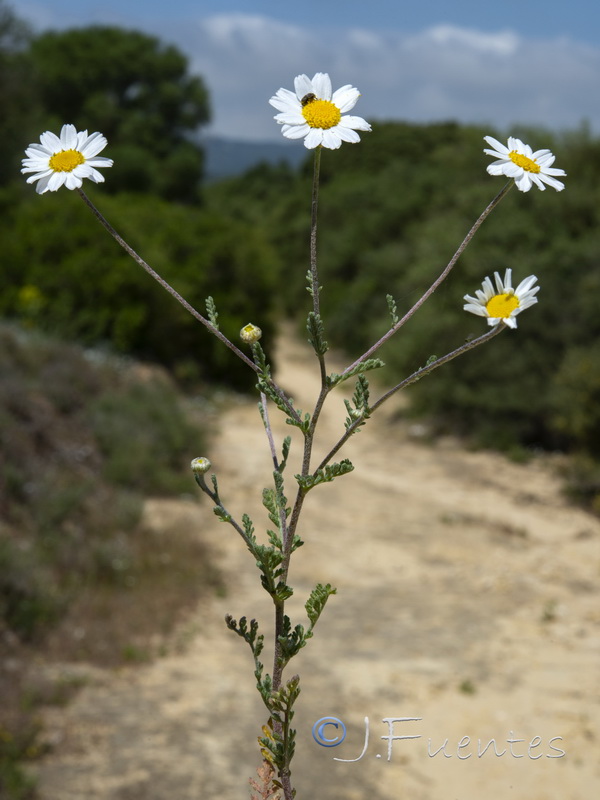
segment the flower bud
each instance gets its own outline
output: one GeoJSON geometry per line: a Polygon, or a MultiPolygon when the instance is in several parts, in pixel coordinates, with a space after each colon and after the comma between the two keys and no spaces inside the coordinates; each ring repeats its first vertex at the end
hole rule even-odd
{"type": "Polygon", "coordinates": [[[191,462],[191,468],[194,473],[198,475],[203,475],[209,471],[212,467],[211,463],[209,459],[205,457],[196,457],[191,462]]]}
{"type": "Polygon", "coordinates": [[[249,344],[253,344],[259,341],[262,335],[262,330],[258,327],[250,323],[241,329],[240,334],[241,339],[245,342],[249,344]]]}

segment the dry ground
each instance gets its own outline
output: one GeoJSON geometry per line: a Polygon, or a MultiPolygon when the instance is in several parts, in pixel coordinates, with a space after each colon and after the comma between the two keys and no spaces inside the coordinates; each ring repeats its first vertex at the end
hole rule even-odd
{"type": "MultiPolygon", "coordinates": [[[[292,664],[302,677],[296,724],[298,735],[294,776],[299,800],[590,800],[600,795],[600,521],[566,504],[550,466],[540,461],[518,466],[495,454],[468,452],[447,439],[430,446],[411,437],[408,424],[393,417],[398,406],[388,408],[351,441],[346,454],[358,465],[354,473],[313,491],[307,500],[301,534],[307,544],[295,554],[291,574],[294,620],[304,622],[303,602],[316,580],[339,587],[317,628],[317,635],[292,664]],[[312,739],[312,723],[328,715],[344,720],[349,736],[338,748],[321,747],[312,739]],[[394,724],[393,735],[421,738],[386,741],[391,717],[420,718],[394,724]],[[371,736],[364,757],[350,764],[332,760],[359,758],[365,740],[366,716],[371,736]],[[498,752],[476,753],[493,738],[498,752]]],[[[268,634],[272,616],[248,552],[232,530],[215,519],[207,502],[149,502],[147,522],[156,527],[177,518],[196,529],[224,570],[229,590],[191,618],[186,651],[118,673],[96,670],[68,708],[48,710],[46,724],[54,752],[36,766],[42,800],[242,800],[248,797],[247,781],[259,762],[256,739],[265,716],[254,687],[251,656],[245,644],[223,626],[224,614],[256,616],[268,634]]],[[[271,463],[255,404],[248,401],[226,411],[212,457],[225,504],[237,517],[248,511],[259,529],[265,518],[255,487],[257,474],[268,486],[271,463]]],[[[304,410],[310,408],[317,391],[314,364],[307,349],[287,337],[281,343],[279,379],[304,410]]],[[[339,436],[346,411],[334,396],[322,420],[322,452],[339,436]]],[[[280,436],[293,430],[277,423],[280,436]]]]}

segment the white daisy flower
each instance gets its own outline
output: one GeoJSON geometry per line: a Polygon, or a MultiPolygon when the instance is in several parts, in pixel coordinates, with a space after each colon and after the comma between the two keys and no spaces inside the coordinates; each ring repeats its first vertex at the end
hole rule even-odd
{"type": "Polygon", "coordinates": [[[294,81],[295,92],[281,88],[268,102],[280,112],[274,118],[282,127],[282,133],[286,138],[297,139],[304,138],[305,148],[312,149],[320,145],[330,149],[338,149],[343,141],[354,143],[359,142],[360,138],[356,131],[371,131],[371,126],[363,118],[344,114],[354,107],[360,95],[357,89],[349,85],[344,86],[332,93],[332,86],[328,73],[316,73],[312,80],[305,74],[297,76],[294,81]]]}
{"type": "Polygon", "coordinates": [[[532,275],[523,280],[516,289],[512,289],[511,269],[507,269],[503,281],[498,272],[494,273],[496,286],[495,290],[490,278],[486,277],[482,285],[482,290],[477,290],[474,297],[465,294],[464,299],[468,301],[463,307],[464,310],[480,316],[487,317],[488,325],[495,326],[502,322],[513,329],[517,328],[517,322],[515,318],[520,312],[538,302],[535,296],[539,290],[539,286],[532,288],[537,280],[536,276],[532,275]]]}
{"type": "Polygon", "coordinates": [[[62,127],[60,137],[51,132],[47,131],[40,136],[41,144],[33,143],[25,150],[27,157],[22,160],[22,173],[35,173],[26,179],[28,184],[37,181],[36,191],[41,194],[47,191],[55,191],[64,185],[70,190],[81,187],[83,178],[87,178],[97,183],[104,182],[104,176],[94,167],[109,167],[113,165],[112,159],[96,156],[107,144],[106,138],[98,132],[88,135],[87,130],[78,133],[74,125],[67,124],[62,127]]]}
{"type": "Polygon", "coordinates": [[[533,184],[543,191],[546,184],[558,191],[564,190],[564,184],[552,176],[566,176],[564,170],[552,168],[555,158],[551,151],[547,149],[540,150],[533,152],[530,146],[525,144],[519,138],[509,137],[507,147],[491,136],[485,136],[484,140],[495,149],[483,149],[486,154],[497,157],[498,160],[487,166],[487,172],[492,175],[504,175],[515,180],[517,187],[520,191],[528,192],[533,184]]]}

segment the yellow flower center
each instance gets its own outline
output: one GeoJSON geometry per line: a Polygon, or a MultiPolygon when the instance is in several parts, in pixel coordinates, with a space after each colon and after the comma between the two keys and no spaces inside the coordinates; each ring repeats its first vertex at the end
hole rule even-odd
{"type": "Polygon", "coordinates": [[[56,172],[71,172],[78,166],[86,162],[83,155],[78,151],[70,149],[72,150],[65,150],[55,154],[50,158],[49,163],[50,168],[56,172]]]}
{"type": "Polygon", "coordinates": [[[510,317],[511,313],[519,307],[519,301],[517,297],[514,293],[504,293],[493,296],[486,304],[486,308],[490,317],[495,318],[500,318],[504,319],[510,317]]]}
{"type": "Polygon", "coordinates": [[[341,119],[341,113],[339,108],[333,103],[329,101],[318,99],[314,99],[305,104],[302,109],[302,113],[308,125],[313,128],[328,129],[337,125],[341,119]]]}
{"type": "Polygon", "coordinates": [[[529,172],[536,173],[540,173],[540,166],[533,160],[524,155],[513,150],[509,152],[510,159],[518,166],[529,172]]]}

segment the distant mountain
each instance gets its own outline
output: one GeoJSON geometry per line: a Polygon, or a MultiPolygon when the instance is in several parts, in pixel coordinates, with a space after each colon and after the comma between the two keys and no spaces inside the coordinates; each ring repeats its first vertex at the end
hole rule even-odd
{"type": "Polygon", "coordinates": [[[205,179],[210,182],[240,174],[259,163],[264,162],[275,164],[282,162],[286,162],[292,166],[298,166],[307,158],[308,152],[300,142],[253,142],[232,140],[215,137],[202,138],[201,143],[205,151],[205,179]]]}

